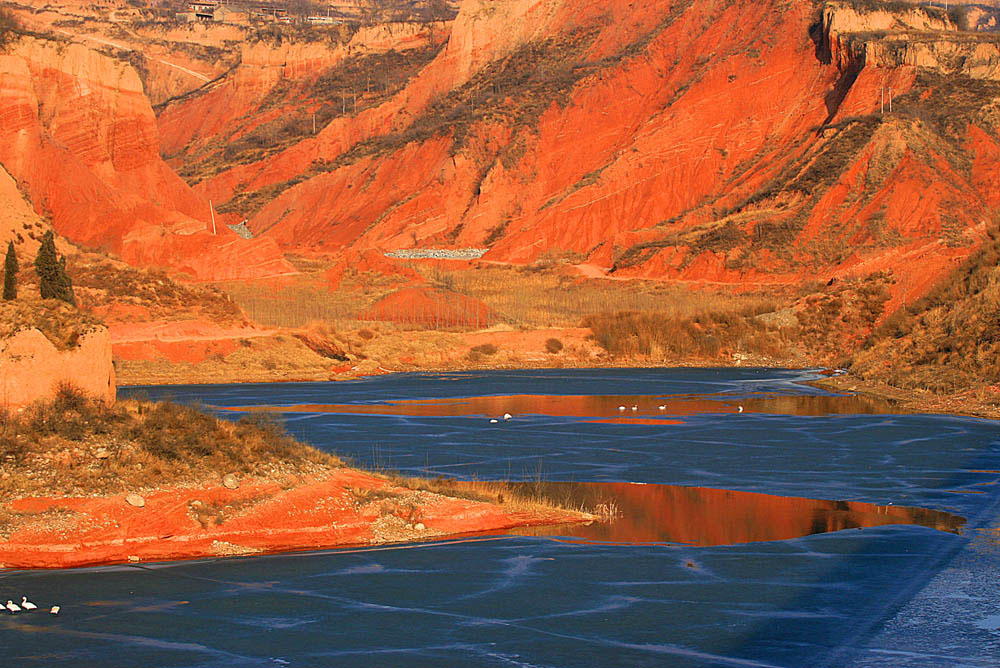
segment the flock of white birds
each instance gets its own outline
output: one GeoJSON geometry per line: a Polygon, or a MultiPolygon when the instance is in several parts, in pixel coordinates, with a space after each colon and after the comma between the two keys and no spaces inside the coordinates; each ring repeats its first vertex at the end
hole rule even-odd
{"type": "MultiPolygon", "coordinates": [[[[505,413],[502,420],[506,421],[511,420],[513,416],[509,413],[505,413]]],[[[624,413],[627,409],[626,405],[621,405],[617,407],[620,413],[624,413]]],[[[666,405],[660,405],[657,407],[659,411],[666,411],[666,405]]],[[[737,413],[743,413],[744,409],[742,405],[738,405],[737,413]]],[[[489,420],[491,424],[495,424],[499,422],[495,417],[489,420]]],[[[631,405],[631,411],[638,411],[638,405],[631,405]]]]}
{"type": "MultiPolygon", "coordinates": [[[[23,611],[28,612],[33,611],[37,609],[37,605],[28,600],[26,596],[22,596],[21,604],[19,605],[8,599],[4,607],[8,610],[10,614],[15,614],[23,611]]],[[[50,608],[49,612],[53,615],[58,615],[60,610],[60,606],[56,605],[50,608]]]]}

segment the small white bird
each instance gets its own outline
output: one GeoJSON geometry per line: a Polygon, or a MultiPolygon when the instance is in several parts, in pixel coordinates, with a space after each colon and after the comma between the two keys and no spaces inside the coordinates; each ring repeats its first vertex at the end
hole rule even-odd
{"type": "Polygon", "coordinates": [[[666,408],[666,406],[665,405],[662,405],[658,406],[658,408],[660,411],[664,411],[666,408]]]}
{"type": "Polygon", "coordinates": [[[633,405],[631,409],[633,411],[637,411],[638,407],[637,405],[633,405]]]}
{"type": "Polygon", "coordinates": [[[53,606],[50,610],[51,615],[58,615],[60,611],[60,606],[56,605],[57,606],[53,606]]]}
{"type": "Polygon", "coordinates": [[[19,612],[21,612],[21,608],[10,600],[8,600],[5,606],[8,611],[12,614],[19,612]]]}
{"type": "Polygon", "coordinates": [[[504,421],[511,420],[513,416],[509,413],[505,413],[503,416],[504,421]]]}
{"type": "Polygon", "coordinates": [[[22,596],[21,606],[26,610],[34,610],[38,607],[33,603],[27,600],[26,596],[22,596]]]}
{"type": "Polygon", "coordinates": [[[494,418],[495,419],[490,419],[490,423],[493,424],[499,423],[498,422],[498,420],[494,418]]]}
{"type": "Polygon", "coordinates": [[[738,408],[738,413],[740,413],[744,412],[744,409],[742,405],[739,405],[738,408]]]}
{"type": "Polygon", "coordinates": [[[620,412],[624,412],[626,409],[627,408],[623,405],[621,405],[618,407],[618,411],[620,412]]]}

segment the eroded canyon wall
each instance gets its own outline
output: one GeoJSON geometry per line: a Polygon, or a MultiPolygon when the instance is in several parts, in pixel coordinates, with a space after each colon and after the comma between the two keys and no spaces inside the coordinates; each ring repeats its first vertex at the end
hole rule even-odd
{"type": "Polygon", "coordinates": [[[293,272],[272,240],[259,240],[241,244],[237,252],[232,249],[238,237],[220,224],[213,235],[209,202],[195,192],[160,158],[157,122],[138,76],[131,66],[81,44],[25,35],[0,54],[0,162],[38,214],[48,219],[59,234],[78,244],[110,250],[131,263],[150,263],[184,269],[199,279],[236,278],[293,272]]]}
{"type": "MultiPolygon", "coordinates": [[[[908,7],[786,1],[698,0],[588,3],[571,0],[466,0],[451,27],[445,45],[395,93],[357,112],[340,115],[308,138],[282,146],[261,159],[224,169],[200,181],[196,189],[250,217],[249,228],[294,252],[388,251],[416,247],[487,247],[486,262],[529,263],[545,258],[586,264],[607,275],[755,285],[893,272],[895,304],[919,295],[978,245],[997,205],[997,116],[992,110],[1000,51],[995,34],[960,30],[943,10],[916,5],[908,7]]],[[[197,97],[173,104],[159,116],[164,127],[205,102],[197,97]]]]}

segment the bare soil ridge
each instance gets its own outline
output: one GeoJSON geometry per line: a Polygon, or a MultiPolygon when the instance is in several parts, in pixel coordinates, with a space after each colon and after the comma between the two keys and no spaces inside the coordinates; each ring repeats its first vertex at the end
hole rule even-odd
{"type": "Polygon", "coordinates": [[[235,423],[218,420],[191,407],[129,400],[112,407],[93,401],[74,389],[63,388],[51,402],[38,404],[16,417],[4,416],[0,431],[3,470],[0,481],[0,568],[64,568],[96,564],[211,557],[431,539],[447,535],[503,530],[511,527],[594,520],[588,514],[534,499],[498,495],[485,486],[437,483],[368,473],[346,467],[338,458],[292,440],[274,423],[257,415],[235,423]]]}

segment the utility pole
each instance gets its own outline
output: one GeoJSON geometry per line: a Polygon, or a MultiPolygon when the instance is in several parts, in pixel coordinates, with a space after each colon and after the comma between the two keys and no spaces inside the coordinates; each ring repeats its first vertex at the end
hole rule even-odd
{"type": "Polygon", "coordinates": [[[888,94],[889,112],[892,113],[892,90],[890,85],[888,88],[888,94]]]}
{"type": "Polygon", "coordinates": [[[885,100],[884,86],[880,86],[880,114],[884,114],[885,100]]]}
{"type": "Polygon", "coordinates": [[[214,209],[211,199],[210,201],[210,207],[211,217],[212,223],[213,235],[217,234],[215,218],[214,213],[214,209]]]}

